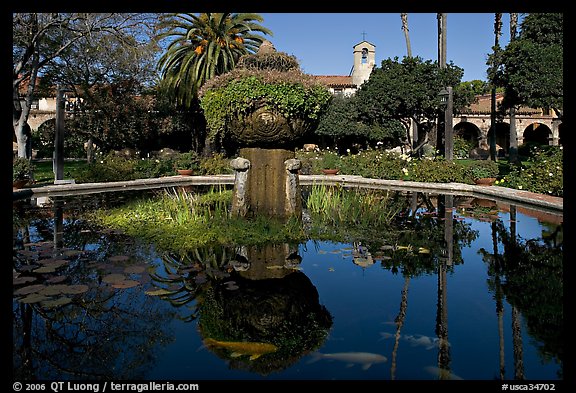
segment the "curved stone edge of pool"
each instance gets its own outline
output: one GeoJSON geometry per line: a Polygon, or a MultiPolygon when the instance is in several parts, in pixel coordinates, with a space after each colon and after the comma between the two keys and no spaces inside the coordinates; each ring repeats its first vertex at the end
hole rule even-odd
{"type": "MultiPolygon", "coordinates": [[[[411,191],[454,194],[477,197],[487,196],[502,201],[508,201],[519,202],[528,206],[541,207],[559,212],[563,212],[563,198],[551,196],[525,191],[496,186],[483,186],[458,183],[435,183],[365,178],[361,176],[351,175],[299,175],[300,185],[308,185],[321,184],[332,185],[339,184],[346,187],[361,186],[366,188],[387,189],[398,191],[411,191]]],[[[234,175],[187,176],[178,175],[155,178],[102,183],[81,183],[77,184],[72,181],[60,181],[59,184],[13,190],[13,200],[51,196],[62,196],[116,191],[160,188],[168,186],[209,185],[232,185],[234,181],[234,175]]]]}

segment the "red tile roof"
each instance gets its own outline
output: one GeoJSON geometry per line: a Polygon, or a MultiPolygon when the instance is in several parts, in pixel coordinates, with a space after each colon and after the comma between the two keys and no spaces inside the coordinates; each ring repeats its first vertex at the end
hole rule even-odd
{"type": "Polygon", "coordinates": [[[329,87],[337,88],[356,87],[356,86],[352,81],[352,76],[328,75],[315,75],[316,79],[329,87]]]}
{"type": "MultiPolygon", "coordinates": [[[[464,108],[461,112],[465,114],[491,114],[491,93],[490,94],[477,96],[477,102],[471,104],[466,108],[464,108]]],[[[515,112],[518,114],[527,114],[529,115],[539,113],[541,112],[537,109],[525,107],[521,107],[515,112]]],[[[496,93],[496,101],[497,109],[503,98],[503,93],[496,93]]]]}

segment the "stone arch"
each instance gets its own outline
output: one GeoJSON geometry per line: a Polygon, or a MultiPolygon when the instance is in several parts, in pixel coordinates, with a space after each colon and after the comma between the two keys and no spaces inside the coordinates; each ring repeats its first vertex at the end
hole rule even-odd
{"type": "MultiPolygon", "coordinates": [[[[497,154],[500,156],[507,154],[509,150],[510,140],[510,127],[509,123],[505,122],[499,122],[495,124],[495,131],[497,150],[497,154]]],[[[487,139],[488,145],[490,140],[491,134],[493,131],[494,127],[490,127],[487,134],[487,139]]]]}
{"type": "Polygon", "coordinates": [[[453,129],[454,135],[459,137],[469,142],[474,142],[474,146],[478,146],[481,135],[481,131],[478,126],[470,122],[462,121],[454,125],[453,129]]]}
{"type": "Polygon", "coordinates": [[[552,131],[547,125],[540,122],[533,122],[526,127],[522,133],[523,144],[528,143],[535,143],[543,145],[549,145],[552,137],[552,131]]]}

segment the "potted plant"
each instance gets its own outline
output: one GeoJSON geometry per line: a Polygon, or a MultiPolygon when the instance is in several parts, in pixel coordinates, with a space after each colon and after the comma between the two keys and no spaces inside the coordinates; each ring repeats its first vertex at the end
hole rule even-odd
{"type": "Polygon", "coordinates": [[[320,160],[320,164],[322,172],[327,175],[334,175],[338,173],[340,169],[341,158],[336,152],[326,151],[321,155],[320,160]]]}
{"type": "Polygon", "coordinates": [[[499,172],[498,164],[494,161],[490,160],[478,160],[469,165],[469,172],[470,176],[476,184],[483,185],[491,185],[495,182],[499,172]]]}
{"type": "Polygon", "coordinates": [[[17,189],[22,187],[28,183],[32,178],[32,174],[35,168],[30,159],[19,157],[15,157],[13,160],[13,189],[17,189]]]}
{"type": "Polygon", "coordinates": [[[181,153],[177,155],[174,159],[174,168],[179,175],[183,175],[188,176],[192,175],[199,167],[199,159],[196,153],[192,151],[189,152],[181,153]]]}

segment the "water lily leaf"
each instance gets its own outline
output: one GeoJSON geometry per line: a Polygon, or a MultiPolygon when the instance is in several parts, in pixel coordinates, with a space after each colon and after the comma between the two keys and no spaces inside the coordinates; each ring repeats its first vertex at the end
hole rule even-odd
{"type": "Polygon", "coordinates": [[[46,283],[55,284],[65,281],[68,277],[69,276],[63,275],[59,276],[50,277],[50,278],[46,280],[46,283]]]}
{"type": "Polygon", "coordinates": [[[78,256],[76,255],[82,254],[82,251],[78,250],[70,249],[63,252],[63,255],[69,257],[78,256]]]}
{"type": "Polygon", "coordinates": [[[158,296],[171,294],[172,292],[168,290],[160,288],[161,289],[150,290],[145,292],[145,294],[152,296],[158,296]]]}
{"type": "Polygon", "coordinates": [[[52,273],[56,271],[56,268],[51,266],[45,266],[32,270],[36,273],[52,273]]]}
{"type": "Polygon", "coordinates": [[[43,295],[50,296],[58,295],[63,293],[62,290],[67,286],[65,285],[51,285],[53,286],[48,286],[38,292],[38,293],[43,295]]]}
{"type": "Polygon", "coordinates": [[[23,276],[19,277],[13,278],[13,285],[19,285],[35,281],[36,279],[35,277],[23,276]]]}
{"type": "Polygon", "coordinates": [[[33,250],[18,250],[18,254],[22,256],[31,257],[37,256],[38,254],[38,252],[33,250]]]}
{"type": "Polygon", "coordinates": [[[32,303],[37,303],[45,301],[51,299],[47,296],[41,295],[38,293],[33,293],[29,295],[19,300],[17,300],[21,303],[31,304],[32,303]]]}
{"type": "Polygon", "coordinates": [[[116,282],[112,284],[112,288],[113,287],[117,289],[125,289],[129,288],[134,287],[141,284],[137,281],[133,280],[123,280],[125,281],[116,282]]]}
{"type": "Polygon", "coordinates": [[[43,301],[49,300],[50,298],[44,295],[38,294],[31,294],[26,297],[21,299],[19,299],[19,302],[27,304],[36,303],[43,301]]]}
{"type": "Polygon", "coordinates": [[[45,264],[45,266],[49,267],[58,268],[65,265],[69,263],[71,261],[60,259],[58,260],[54,260],[45,264]]]}
{"type": "Polygon", "coordinates": [[[142,265],[136,265],[132,266],[129,266],[124,269],[124,273],[131,274],[136,274],[143,273],[146,269],[146,267],[142,265]]]}
{"type": "Polygon", "coordinates": [[[29,265],[26,265],[19,268],[19,270],[24,271],[32,271],[37,268],[39,267],[39,265],[33,264],[29,265]]]}
{"type": "Polygon", "coordinates": [[[125,280],[126,278],[126,276],[122,274],[110,274],[106,276],[104,276],[102,280],[107,283],[112,284],[120,282],[125,280]]]}
{"type": "Polygon", "coordinates": [[[72,299],[67,297],[61,297],[56,299],[43,301],[41,302],[41,306],[47,308],[52,308],[61,306],[69,303],[73,300],[72,299]]]}
{"type": "Polygon", "coordinates": [[[120,255],[116,256],[112,256],[107,259],[111,262],[125,262],[129,260],[130,258],[129,256],[123,255],[120,255]]]}
{"type": "Polygon", "coordinates": [[[13,292],[14,296],[27,295],[29,294],[38,292],[43,289],[47,287],[46,286],[41,284],[35,284],[37,285],[32,285],[21,288],[13,292]]]}
{"type": "Polygon", "coordinates": [[[87,285],[82,284],[78,284],[76,285],[69,285],[63,288],[62,291],[63,294],[79,294],[87,292],[89,290],[89,286],[87,285]]]}

